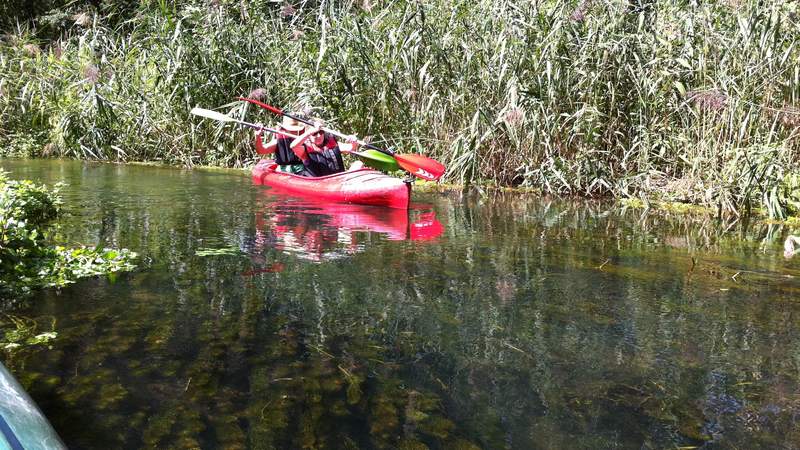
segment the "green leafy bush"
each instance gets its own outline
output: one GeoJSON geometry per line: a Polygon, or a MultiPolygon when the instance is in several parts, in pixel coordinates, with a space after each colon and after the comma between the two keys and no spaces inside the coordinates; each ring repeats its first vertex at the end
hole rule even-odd
{"type": "Polygon", "coordinates": [[[82,247],[73,249],[50,245],[47,239],[47,227],[56,218],[60,210],[61,200],[58,194],[58,186],[51,190],[42,185],[38,185],[30,181],[9,180],[6,174],[0,171],[0,298],[23,294],[35,288],[61,286],[81,278],[134,269],[135,253],[126,249],[118,250],[82,247]]]}

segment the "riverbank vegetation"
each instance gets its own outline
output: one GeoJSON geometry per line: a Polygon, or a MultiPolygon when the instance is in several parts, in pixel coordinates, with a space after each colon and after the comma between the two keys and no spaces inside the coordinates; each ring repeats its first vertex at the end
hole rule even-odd
{"type": "MultiPolygon", "coordinates": [[[[9,180],[0,170],[0,299],[14,299],[36,288],[61,286],[71,283],[80,278],[134,269],[136,254],[126,249],[119,250],[81,247],[72,249],[51,245],[48,240],[48,225],[58,216],[61,202],[57,191],[26,181],[9,180]]],[[[7,344],[18,344],[14,337],[19,330],[31,327],[12,327],[12,338],[6,333],[5,340],[0,340],[0,346],[7,344]]],[[[11,320],[18,325],[23,322],[11,320]]]]}
{"type": "Polygon", "coordinates": [[[406,151],[424,152],[448,165],[447,182],[535,186],[550,194],[646,198],[700,204],[722,212],[743,213],[758,207],[774,219],[800,212],[800,47],[800,5],[792,1],[731,0],[707,3],[605,0],[518,2],[508,0],[397,2],[375,0],[270,2],[263,0],[143,0],[139,2],[38,2],[39,8],[9,10],[23,15],[6,23],[0,51],[0,151],[18,154],[116,160],[160,160],[172,164],[244,166],[255,158],[247,130],[224,129],[188,115],[192,106],[226,106],[225,111],[255,121],[274,120],[244,104],[231,103],[235,96],[250,95],[284,107],[308,107],[337,126],[406,151]]]}

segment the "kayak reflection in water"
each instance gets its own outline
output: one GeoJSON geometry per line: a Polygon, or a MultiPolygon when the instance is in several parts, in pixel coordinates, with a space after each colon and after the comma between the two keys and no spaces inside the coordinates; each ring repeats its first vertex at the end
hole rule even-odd
{"type": "Polygon", "coordinates": [[[416,205],[410,211],[349,204],[325,203],[281,197],[276,198],[267,193],[265,207],[257,216],[254,248],[256,256],[268,248],[274,248],[310,261],[319,262],[334,260],[353,255],[364,250],[375,241],[373,234],[378,234],[389,240],[431,241],[437,239],[444,232],[444,227],[436,218],[434,210],[416,205]]]}
{"type": "MultiPolygon", "coordinates": [[[[303,163],[305,170],[301,175],[315,177],[331,175],[345,171],[340,145],[333,135],[322,130],[322,122],[315,120],[313,126],[306,128],[305,132],[293,141],[290,145],[292,150],[303,163]]],[[[357,151],[359,145],[356,137],[352,135],[347,138],[347,143],[342,145],[346,151],[357,151]]],[[[357,167],[351,167],[350,171],[361,167],[360,162],[357,167]]]]}

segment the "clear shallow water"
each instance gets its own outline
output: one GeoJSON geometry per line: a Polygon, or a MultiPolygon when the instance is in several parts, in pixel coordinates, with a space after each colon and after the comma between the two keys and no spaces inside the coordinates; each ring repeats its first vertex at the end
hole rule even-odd
{"type": "Polygon", "coordinates": [[[648,215],[596,202],[560,203],[530,197],[415,194],[416,209],[407,217],[389,210],[325,205],[273,195],[243,177],[209,172],[71,162],[0,160],[0,166],[17,178],[69,183],[64,190],[66,214],[58,233],[60,243],[125,246],[142,254],[140,270],[112,279],[86,280],[61,290],[41,292],[6,311],[35,319],[44,330],[54,325],[59,335],[51,349],[29,349],[6,356],[6,364],[26,387],[70,448],[424,448],[669,448],[682,445],[709,448],[798,447],[800,432],[796,419],[800,409],[800,259],[784,260],[781,244],[788,230],[777,227],[720,224],[661,213],[648,215]]]}

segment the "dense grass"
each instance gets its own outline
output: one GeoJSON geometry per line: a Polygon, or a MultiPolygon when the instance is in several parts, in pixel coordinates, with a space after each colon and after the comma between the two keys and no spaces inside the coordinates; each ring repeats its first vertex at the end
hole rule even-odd
{"type": "Polygon", "coordinates": [[[711,205],[723,212],[741,212],[763,206],[774,218],[797,212],[800,143],[800,20],[797,2],[721,1],[710,4],[608,0],[521,2],[502,0],[412,2],[408,1],[327,1],[277,4],[264,1],[144,1],[124,14],[73,9],[60,26],[61,40],[37,40],[36,27],[17,27],[0,46],[0,106],[4,146],[37,154],[120,160],[160,159],[175,164],[245,165],[254,158],[248,134],[201,121],[187,114],[192,105],[219,106],[252,120],[274,119],[240,104],[230,104],[235,96],[252,93],[280,106],[297,108],[314,107],[314,113],[341,127],[403,150],[422,152],[447,164],[449,181],[541,186],[546,193],[654,197],[711,205]]]}

